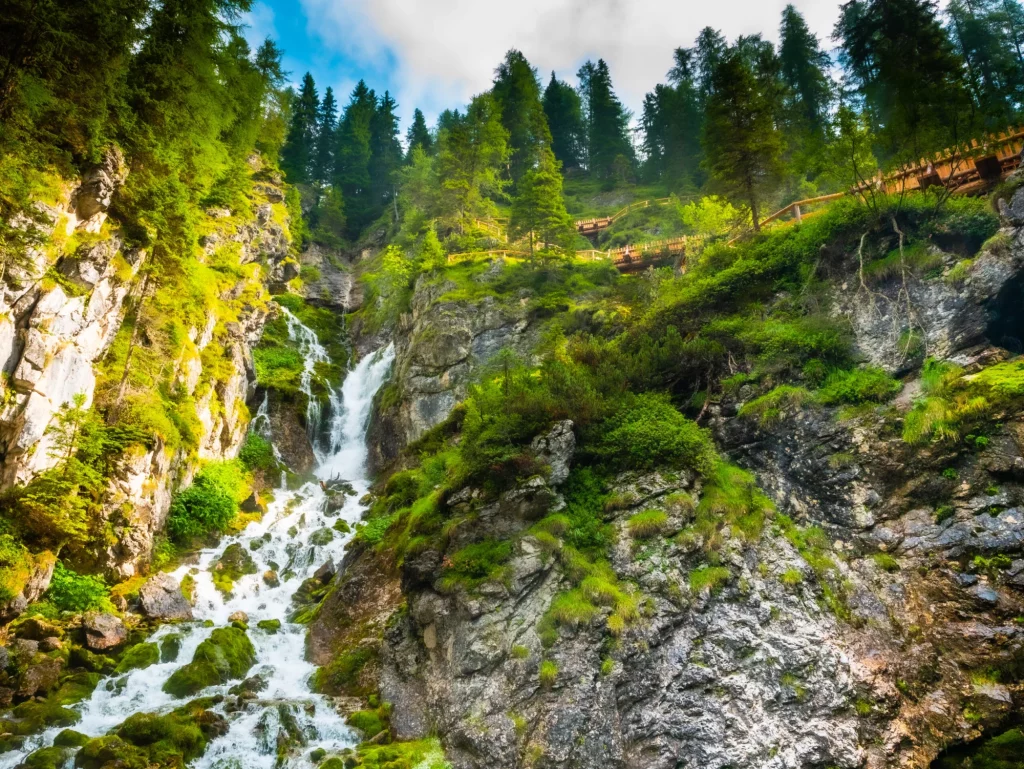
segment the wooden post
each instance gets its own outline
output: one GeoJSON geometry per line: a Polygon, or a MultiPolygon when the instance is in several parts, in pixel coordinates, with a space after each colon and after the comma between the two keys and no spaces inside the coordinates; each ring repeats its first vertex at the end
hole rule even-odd
{"type": "Polygon", "coordinates": [[[796,204],[793,208],[796,222],[799,223],[802,221],[802,217],[800,205],[796,204]]]}

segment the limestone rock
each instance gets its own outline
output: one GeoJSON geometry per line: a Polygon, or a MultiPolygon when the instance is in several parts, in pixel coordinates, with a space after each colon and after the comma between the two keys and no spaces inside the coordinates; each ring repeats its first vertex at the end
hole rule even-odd
{"type": "Polygon", "coordinates": [[[575,452],[576,443],[572,420],[564,420],[555,424],[547,434],[535,438],[530,446],[538,459],[551,467],[551,473],[548,480],[551,485],[558,485],[562,483],[568,478],[573,457],[575,452]]]}
{"type": "Polygon", "coordinates": [[[141,614],[150,618],[166,621],[189,620],[193,617],[192,607],[183,595],[179,584],[173,577],[165,573],[160,573],[149,579],[139,590],[139,601],[141,614]]]}
{"type": "Polygon", "coordinates": [[[86,645],[91,651],[104,651],[115,648],[123,644],[128,639],[128,632],[123,622],[114,615],[106,613],[91,612],[86,614],[83,620],[83,627],[86,645]]]}

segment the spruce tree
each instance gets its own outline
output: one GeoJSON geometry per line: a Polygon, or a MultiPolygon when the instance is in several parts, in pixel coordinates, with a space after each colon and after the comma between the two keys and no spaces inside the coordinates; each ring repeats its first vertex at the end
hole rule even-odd
{"type": "Polygon", "coordinates": [[[948,21],[948,28],[958,53],[964,61],[968,86],[975,105],[982,114],[990,128],[1005,127],[1011,120],[1018,88],[1016,82],[1018,69],[1012,45],[1000,21],[1004,11],[992,0],[951,0],[945,10],[948,21]]]}
{"type": "Polygon", "coordinates": [[[502,123],[509,135],[510,165],[510,176],[513,181],[518,181],[528,169],[536,165],[541,147],[550,146],[552,140],[546,116],[541,101],[536,71],[518,50],[510,50],[501,64],[497,67],[492,91],[495,101],[501,112],[502,123]]]}
{"type": "Polygon", "coordinates": [[[761,90],[756,76],[742,52],[734,48],[718,66],[712,79],[710,96],[708,100],[703,140],[708,170],[727,195],[750,206],[753,228],[760,230],[760,216],[764,201],[781,176],[783,140],[774,120],[775,105],[761,90]]]}
{"type": "Polygon", "coordinates": [[[340,190],[345,203],[349,234],[355,236],[373,219],[375,205],[372,197],[370,169],[371,149],[371,125],[378,105],[374,92],[366,86],[365,82],[360,80],[353,90],[337,130],[334,183],[340,190]]]}
{"type": "Polygon", "coordinates": [[[928,153],[944,149],[968,138],[977,128],[971,119],[962,63],[938,18],[936,6],[932,0],[850,0],[842,6],[833,37],[842,45],[841,60],[864,100],[880,145],[879,152],[883,159],[892,162],[913,162],[928,153]]]}
{"type": "Polygon", "coordinates": [[[582,167],[584,160],[585,130],[580,95],[568,84],[557,79],[553,71],[551,77],[543,96],[542,103],[552,138],[551,145],[556,159],[561,162],[563,169],[568,170],[582,167]]]}
{"type": "Polygon", "coordinates": [[[781,76],[788,90],[787,99],[788,124],[795,130],[802,129],[821,139],[827,126],[831,89],[831,84],[827,72],[830,65],[828,54],[821,50],[818,39],[809,29],[803,17],[793,5],[787,5],[783,12],[780,33],[779,57],[781,68],[781,76]]]}
{"type": "Polygon", "coordinates": [[[399,120],[396,112],[397,104],[386,90],[378,103],[370,123],[371,141],[371,154],[369,166],[373,212],[374,217],[379,216],[380,209],[390,203],[395,196],[396,175],[402,164],[404,158],[399,138],[399,120]]]}
{"type": "Polygon", "coordinates": [[[587,62],[580,71],[579,75],[586,106],[588,137],[588,155],[589,171],[598,178],[611,179],[624,163],[631,165],[634,161],[633,150],[628,133],[629,114],[614,93],[607,64],[601,59],[595,64],[587,62]]]}
{"type": "Polygon", "coordinates": [[[313,159],[316,148],[316,144],[319,101],[313,77],[308,71],[304,76],[298,93],[292,101],[292,114],[285,145],[282,150],[281,167],[290,183],[310,182],[313,159]]]}
{"type": "Polygon", "coordinates": [[[644,173],[649,180],[664,179],[671,189],[680,190],[699,186],[704,180],[699,168],[702,157],[700,137],[703,116],[695,74],[693,50],[681,48],[674,52],[675,65],[669,72],[670,85],[658,84],[652,93],[646,94],[641,121],[645,156],[644,173]]]}
{"type": "Polygon", "coordinates": [[[322,187],[329,183],[334,172],[334,154],[336,143],[337,104],[331,87],[327,87],[318,112],[316,146],[315,155],[313,163],[313,177],[322,187]]]}
{"type": "Polygon", "coordinates": [[[515,238],[529,236],[531,259],[534,255],[536,240],[545,245],[556,245],[563,248],[570,248],[575,234],[573,223],[565,208],[562,192],[562,178],[557,161],[549,148],[545,147],[540,150],[538,165],[525,173],[518,186],[517,193],[512,202],[509,224],[509,235],[515,238]]]}
{"type": "Polygon", "coordinates": [[[423,113],[419,108],[415,108],[413,115],[413,119],[407,134],[407,162],[411,162],[414,150],[420,149],[428,155],[432,153],[433,149],[433,140],[427,127],[423,113]]]}

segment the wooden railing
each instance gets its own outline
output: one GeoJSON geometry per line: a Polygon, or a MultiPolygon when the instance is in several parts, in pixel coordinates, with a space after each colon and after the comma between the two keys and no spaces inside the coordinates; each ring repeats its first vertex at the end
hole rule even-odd
{"type": "Polygon", "coordinates": [[[628,205],[611,216],[580,220],[575,223],[577,231],[583,234],[591,234],[608,227],[616,221],[634,210],[648,207],[652,205],[665,205],[672,201],[671,197],[650,200],[638,201],[628,205]]]}

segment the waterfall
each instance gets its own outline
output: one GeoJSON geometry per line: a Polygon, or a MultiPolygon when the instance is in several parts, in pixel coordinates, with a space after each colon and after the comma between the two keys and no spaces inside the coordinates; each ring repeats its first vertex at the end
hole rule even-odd
{"type": "MultiPolygon", "coordinates": [[[[327,446],[318,452],[317,479],[349,481],[356,493],[346,498],[340,513],[327,514],[327,495],[318,482],[311,482],[294,491],[280,489],[260,522],[251,523],[242,534],[224,538],[216,547],[200,551],[197,563],[180,567],[173,575],[179,580],[190,574],[195,584],[194,623],[162,626],[149,640],[158,642],[170,633],[182,636],[179,659],[103,680],[89,699],[75,706],[83,718],[74,728],[92,737],[105,734],[135,712],[166,712],[185,703],[163,692],[161,687],[175,670],[190,661],[196,648],[216,627],[224,626],[235,611],[248,613],[250,637],[258,660],[247,676],[261,676],[268,683],[255,700],[245,702],[240,711],[225,713],[230,725],[229,733],[212,741],[205,755],[192,765],[204,769],[274,769],[279,766],[312,767],[307,753],[318,746],[332,752],[354,745],[358,740],[328,699],[312,692],[309,685],[315,668],[305,657],[306,626],[288,622],[292,596],[298,587],[329,559],[339,563],[351,534],[342,534],[331,528],[339,518],[354,526],[364,511],[358,501],[367,491],[365,434],[373,397],[388,375],[395,354],[391,346],[364,358],[348,375],[337,392],[332,393],[327,446]],[[236,542],[248,549],[258,572],[238,579],[229,598],[215,590],[210,570],[226,548],[236,542]],[[284,765],[277,763],[277,737],[284,730],[307,741],[284,765]],[[257,621],[275,618],[283,623],[276,634],[257,629],[257,621]],[[267,585],[262,575],[273,568],[282,575],[278,586],[267,585]],[[334,538],[324,545],[324,529],[332,532],[334,538]]],[[[314,333],[285,309],[290,331],[305,361],[301,387],[308,395],[315,365],[330,359],[314,333]]],[[[17,766],[30,751],[51,744],[60,727],[30,738],[23,749],[0,755],[0,769],[17,766]]],[[[265,407],[260,408],[252,426],[266,435],[270,425],[265,407]]],[[[225,694],[237,681],[203,690],[198,696],[225,694]]],[[[311,425],[320,418],[319,407],[311,397],[308,415],[311,425]]]]}

